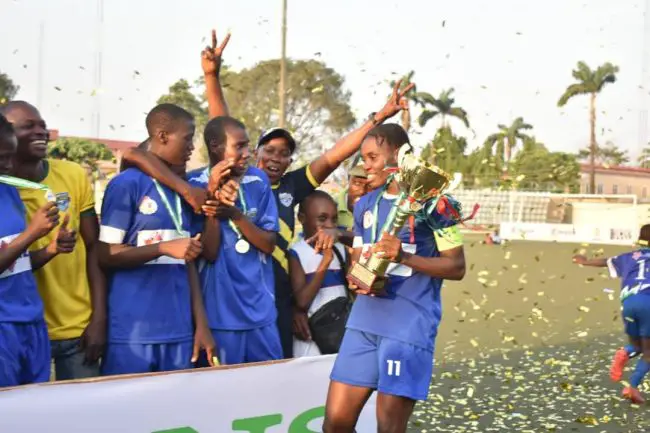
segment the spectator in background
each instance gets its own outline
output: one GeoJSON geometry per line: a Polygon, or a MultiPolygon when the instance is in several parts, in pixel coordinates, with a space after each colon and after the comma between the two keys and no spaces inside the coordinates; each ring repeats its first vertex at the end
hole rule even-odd
{"type": "Polygon", "coordinates": [[[485,238],[484,243],[488,245],[499,245],[502,243],[502,239],[499,234],[499,229],[497,228],[491,233],[486,234],[485,238]]]}
{"type": "MultiPolygon", "coordinates": [[[[47,149],[49,134],[45,122],[35,107],[23,101],[11,101],[0,110],[14,126],[18,144],[13,171],[17,177],[46,185],[54,194],[59,210],[68,216],[71,231],[78,232],[83,240],[71,253],[56,257],[46,266],[35,272],[38,288],[43,301],[57,380],[76,379],[97,376],[99,372],[99,360],[103,352],[106,338],[106,281],[98,263],[96,248],[99,230],[92,188],[86,172],[80,165],[69,161],[47,159],[47,149]]],[[[48,201],[41,190],[21,189],[20,194],[30,221],[48,201]]],[[[54,230],[31,245],[30,251],[43,249],[56,239],[58,231],[54,230]]]]}
{"type": "MultiPolygon", "coordinates": [[[[338,214],[338,227],[342,230],[351,233],[350,245],[351,247],[351,241],[354,236],[352,232],[354,224],[353,211],[354,205],[361,197],[367,193],[367,174],[362,163],[352,166],[348,173],[348,187],[340,192],[337,198],[338,214]]],[[[343,235],[341,240],[343,241],[343,235]]]]}

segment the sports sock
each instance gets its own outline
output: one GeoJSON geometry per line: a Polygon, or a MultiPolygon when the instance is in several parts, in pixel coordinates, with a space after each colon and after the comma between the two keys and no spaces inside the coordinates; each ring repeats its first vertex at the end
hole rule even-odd
{"type": "Polygon", "coordinates": [[[642,382],[645,376],[650,370],[650,363],[641,358],[637,362],[636,367],[630,378],[630,385],[637,389],[642,382]]]}

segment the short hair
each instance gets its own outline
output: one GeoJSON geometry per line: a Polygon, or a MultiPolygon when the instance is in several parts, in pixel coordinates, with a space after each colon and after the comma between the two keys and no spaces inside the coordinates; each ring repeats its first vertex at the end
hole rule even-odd
{"type": "MultiPolygon", "coordinates": [[[[150,139],[148,138],[136,146],[136,148],[142,151],[148,151],[150,146],[150,139]]],[[[120,162],[120,166],[119,167],[118,172],[122,172],[129,168],[133,168],[133,165],[129,164],[127,161],[122,158],[120,162]]]]}
{"type": "Polygon", "coordinates": [[[0,137],[5,138],[3,137],[14,135],[15,132],[12,124],[7,119],[3,114],[0,114],[0,137]]]}
{"type": "Polygon", "coordinates": [[[407,144],[411,146],[407,132],[400,125],[393,123],[388,123],[374,127],[367,135],[367,137],[372,137],[376,139],[379,145],[386,143],[395,148],[400,148],[402,145],[407,144]]]}
{"type": "Polygon", "coordinates": [[[164,103],[156,106],[149,112],[146,118],[146,126],[149,136],[151,137],[155,135],[157,131],[162,130],[172,131],[176,129],[179,121],[184,120],[194,121],[194,119],[191,113],[176,104],[164,103]]]}
{"type": "Polygon", "coordinates": [[[11,111],[15,108],[19,107],[24,106],[36,109],[33,105],[25,101],[21,100],[11,100],[0,106],[0,114],[5,116],[11,111]]]}
{"type": "Polygon", "coordinates": [[[204,141],[209,153],[211,147],[218,147],[224,145],[226,142],[226,127],[237,127],[245,130],[246,128],[244,124],[239,120],[229,116],[219,116],[210,120],[206,125],[204,129],[204,141]]]}
{"type": "Polygon", "coordinates": [[[339,207],[336,202],[331,195],[324,191],[320,190],[315,190],[307,196],[299,205],[299,208],[298,212],[304,214],[306,213],[306,210],[313,200],[318,199],[323,199],[328,200],[333,203],[335,207],[339,207]]]}
{"type": "Polygon", "coordinates": [[[641,227],[639,235],[639,240],[644,242],[646,245],[644,246],[649,246],[648,243],[650,243],[650,224],[646,224],[641,227]]]}

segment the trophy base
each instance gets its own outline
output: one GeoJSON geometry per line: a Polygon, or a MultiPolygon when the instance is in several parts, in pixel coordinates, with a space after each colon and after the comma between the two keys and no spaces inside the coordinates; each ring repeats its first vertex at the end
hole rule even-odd
{"type": "Polygon", "coordinates": [[[385,287],[385,279],[381,279],[372,271],[359,263],[356,263],[350,270],[347,276],[348,281],[353,285],[357,286],[358,290],[367,291],[376,296],[381,296],[386,294],[385,287]]]}

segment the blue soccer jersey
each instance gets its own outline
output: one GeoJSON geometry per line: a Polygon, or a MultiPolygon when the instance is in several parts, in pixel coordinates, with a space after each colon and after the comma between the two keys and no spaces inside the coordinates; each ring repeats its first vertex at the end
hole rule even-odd
{"type": "Polygon", "coordinates": [[[621,278],[621,301],[633,295],[639,294],[650,295],[650,277],[650,249],[641,249],[639,250],[623,254],[608,259],[607,262],[609,271],[612,278],[621,278]]]}
{"type": "MultiPolygon", "coordinates": [[[[275,293],[272,261],[271,256],[260,251],[251,244],[248,252],[238,252],[235,246],[238,240],[238,235],[226,220],[222,220],[220,225],[221,231],[221,241],[216,262],[212,263],[202,261],[200,270],[205,307],[211,329],[236,331],[256,329],[271,324],[276,320],[275,293]]],[[[266,173],[254,167],[249,167],[242,179],[240,189],[241,194],[236,204],[255,225],[263,230],[275,232],[279,232],[278,213],[274,197],[266,173]]],[[[209,179],[208,169],[202,169],[188,174],[188,180],[193,186],[206,187],[209,179]]],[[[201,217],[194,217],[199,221],[194,228],[202,226],[201,217]]]]}
{"type": "MultiPolygon", "coordinates": [[[[25,251],[4,272],[0,273],[0,322],[12,322],[25,323],[43,320],[43,306],[32,271],[29,252],[25,251]]],[[[26,229],[25,214],[25,209],[16,188],[0,183],[0,200],[2,204],[0,208],[0,249],[5,248],[26,229]]]]}
{"type": "MultiPolygon", "coordinates": [[[[109,276],[108,317],[108,338],[111,343],[130,343],[149,344],[178,342],[193,339],[193,326],[188,278],[184,259],[161,256],[143,265],[130,269],[115,269],[109,276]]],[[[139,170],[132,168],[123,172],[111,180],[104,194],[101,217],[100,241],[110,244],[122,244],[139,247],[190,236],[193,212],[181,199],[182,233],[178,232],[171,216],[152,179],[139,170]]],[[[176,209],[176,194],[165,186],[158,184],[174,213],[176,209]]]]}
{"type": "MultiPolygon", "coordinates": [[[[347,327],[353,329],[404,342],[429,350],[433,350],[434,340],[441,317],[441,303],[440,292],[442,280],[415,271],[407,266],[392,263],[387,270],[388,280],[386,284],[387,295],[382,297],[358,296],[354,304],[347,327]]],[[[355,247],[369,248],[377,239],[389,212],[397,197],[388,195],[380,188],[365,195],[355,204],[354,215],[355,247]]],[[[439,245],[441,238],[434,234],[434,229],[448,228],[455,225],[454,221],[439,214],[434,210],[425,217],[416,219],[414,230],[414,243],[410,238],[410,230],[407,223],[399,234],[403,251],[425,257],[439,257],[439,245]]],[[[450,247],[461,245],[457,242],[445,246],[450,247]]]]}

